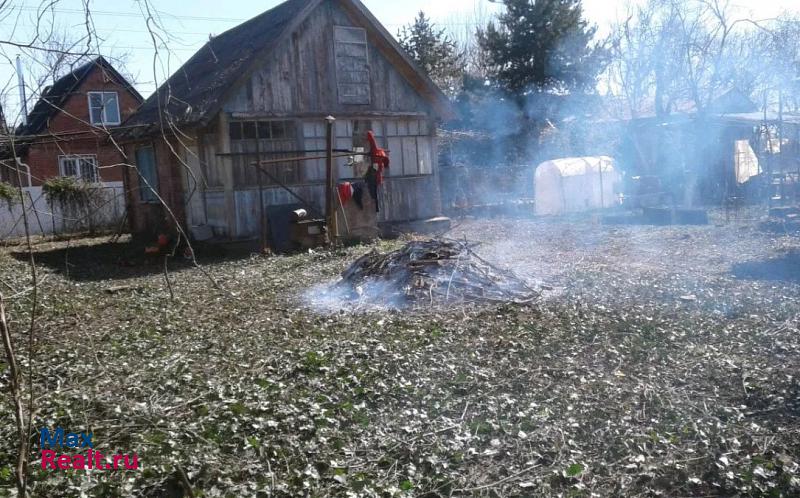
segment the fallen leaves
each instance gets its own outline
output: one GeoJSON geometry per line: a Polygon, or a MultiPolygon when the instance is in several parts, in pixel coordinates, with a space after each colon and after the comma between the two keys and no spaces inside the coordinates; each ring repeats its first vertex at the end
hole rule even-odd
{"type": "MultiPolygon", "coordinates": [[[[481,239],[479,256],[510,269],[548,291],[537,305],[458,306],[447,310],[318,314],[308,309],[303,290],[332,279],[372,246],[267,258],[232,258],[206,261],[206,270],[237,298],[216,291],[203,275],[188,269],[172,272],[177,302],[166,302],[161,267],[118,270],[112,257],[84,261],[73,243],[69,278],[63,274],[63,257],[40,269],[49,276],[42,288],[41,361],[36,371],[39,411],[35,424],[93,430],[100,448],[139,452],[145,470],[116,476],[48,474],[36,479],[35,496],[162,496],[180,484],[175,465],[184,469],[194,489],[209,497],[325,495],[345,496],[554,495],[717,495],[798,494],[799,414],[798,378],[800,282],[736,278],[731,269],[744,262],[772,260],[793,242],[743,226],[602,228],[587,222],[466,221],[453,238],[481,239]],[[105,292],[114,286],[129,286],[132,291],[105,292]]],[[[17,289],[28,288],[25,266],[1,251],[2,278],[17,289]]],[[[0,484],[8,481],[9,428],[0,425],[0,484]]],[[[24,296],[11,309],[16,333],[24,321],[24,296]]],[[[397,249],[403,241],[376,244],[381,253],[397,249]]]]}

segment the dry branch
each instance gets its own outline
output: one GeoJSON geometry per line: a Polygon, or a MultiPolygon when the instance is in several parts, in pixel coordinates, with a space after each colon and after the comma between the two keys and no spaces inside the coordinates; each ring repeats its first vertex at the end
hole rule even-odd
{"type": "Polygon", "coordinates": [[[467,242],[444,240],[411,241],[399,250],[384,254],[371,252],[358,259],[342,274],[342,279],[333,286],[338,290],[344,290],[348,298],[381,306],[402,307],[416,303],[429,303],[433,306],[458,303],[507,303],[528,304],[539,298],[539,293],[511,272],[496,267],[477,255],[467,242]]]}
{"type": "Polygon", "coordinates": [[[27,440],[25,426],[25,421],[20,381],[21,377],[5,313],[5,305],[2,293],[0,293],[0,333],[2,337],[6,360],[9,366],[10,376],[10,392],[14,409],[14,414],[18,440],[18,455],[15,480],[19,496],[26,496],[26,471],[27,440]]]}

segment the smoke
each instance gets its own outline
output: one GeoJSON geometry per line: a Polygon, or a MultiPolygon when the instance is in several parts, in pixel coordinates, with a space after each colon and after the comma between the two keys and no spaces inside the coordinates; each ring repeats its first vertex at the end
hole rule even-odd
{"type": "Polygon", "coordinates": [[[314,286],[304,292],[302,298],[306,305],[317,313],[324,315],[346,312],[359,312],[364,313],[406,309],[410,306],[409,302],[399,297],[397,291],[402,285],[399,278],[389,280],[377,279],[353,288],[343,285],[343,280],[341,278],[314,286]]]}
{"type": "MultiPolygon", "coordinates": [[[[703,1],[650,0],[632,5],[614,26],[606,45],[608,67],[598,81],[597,92],[584,94],[555,88],[532,88],[519,95],[509,96],[494,88],[484,77],[468,79],[457,103],[462,118],[447,125],[442,148],[442,191],[446,209],[456,215],[464,204],[493,207],[482,214],[497,214],[499,205],[532,197],[533,170],[544,161],[563,157],[612,156],[626,177],[646,176],[657,178],[666,194],[685,207],[718,205],[732,197],[743,197],[743,190],[758,192],[760,187],[748,188],[737,185],[735,171],[735,142],[749,139],[760,158],[762,172],[776,159],[760,143],[775,140],[782,127],[784,144],[795,147],[799,127],[787,121],[779,127],[778,118],[800,108],[800,49],[794,41],[800,34],[800,20],[788,12],[776,19],[766,21],[750,18],[734,7],[703,1]],[[769,133],[761,131],[764,112],[770,115],[769,133]]],[[[563,57],[554,52],[548,65],[555,74],[571,69],[558,67],[563,57]]],[[[520,211],[512,205],[506,214],[517,215],[520,211]]]]}

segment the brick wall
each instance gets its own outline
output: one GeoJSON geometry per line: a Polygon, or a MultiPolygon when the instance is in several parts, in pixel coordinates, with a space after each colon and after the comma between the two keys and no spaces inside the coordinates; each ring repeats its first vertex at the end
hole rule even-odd
{"type": "MultiPolygon", "coordinates": [[[[186,158],[176,158],[172,150],[181,154],[184,149],[179,143],[172,143],[172,149],[167,144],[162,137],[157,137],[153,141],[126,145],[125,150],[128,155],[130,163],[135,165],[135,152],[137,148],[150,145],[154,147],[158,179],[158,194],[168,206],[177,221],[185,228],[185,215],[183,178],[181,174],[183,166],[182,161],[186,158]]],[[[132,168],[125,168],[125,182],[127,194],[129,220],[132,232],[149,240],[153,240],[158,233],[175,233],[175,221],[161,203],[155,202],[142,202],[139,191],[139,179],[137,171],[132,168]]]]}
{"type": "MultiPolygon", "coordinates": [[[[50,143],[36,144],[29,147],[23,160],[30,166],[34,186],[40,185],[49,178],[59,175],[59,156],[73,154],[97,154],[100,179],[107,182],[123,180],[122,168],[115,165],[123,162],[123,156],[114,144],[102,135],[97,137],[54,141],[50,143]]],[[[63,105],[62,110],[51,118],[47,132],[59,133],[91,130],[88,99],[88,91],[117,91],[122,122],[140,106],[140,100],[101,68],[95,67],[63,105]]]]}

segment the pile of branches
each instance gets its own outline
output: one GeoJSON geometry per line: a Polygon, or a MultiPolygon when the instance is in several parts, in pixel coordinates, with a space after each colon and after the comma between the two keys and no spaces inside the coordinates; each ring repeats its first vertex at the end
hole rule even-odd
{"type": "Polygon", "coordinates": [[[358,259],[342,275],[342,279],[334,286],[339,290],[344,290],[346,298],[366,304],[400,308],[412,305],[426,305],[431,306],[462,303],[504,303],[529,304],[539,298],[540,294],[510,271],[498,268],[476,254],[472,245],[464,241],[448,240],[411,241],[399,250],[383,254],[374,250],[358,259]]]}

